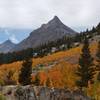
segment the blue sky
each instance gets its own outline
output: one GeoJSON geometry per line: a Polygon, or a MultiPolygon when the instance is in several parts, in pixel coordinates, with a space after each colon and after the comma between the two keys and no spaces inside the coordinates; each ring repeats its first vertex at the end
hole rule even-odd
{"type": "Polygon", "coordinates": [[[2,27],[4,30],[4,32],[0,32],[0,43],[4,41],[9,38],[10,39],[14,42],[17,43],[27,37],[32,30],[37,28],[41,26],[41,24],[46,23],[53,18],[53,16],[57,15],[62,21],[62,22],[68,26],[73,28],[77,31],[85,30],[86,28],[90,28],[95,25],[97,25],[100,21],[100,0],[0,0],[0,31],[2,31],[2,27]],[[10,28],[7,28],[8,27],[10,28]],[[15,30],[16,29],[18,30],[15,30]]]}
{"type": "Polygon", "coordinates": [[[6,41],[6,40],[10,40],[14,43],[18,43],[30,35],[28,34],[33,30],[31,29],[21,29],[7,28],[2,28],[4,29],[0,29],[0,43],[2,43],[6,41]]]}

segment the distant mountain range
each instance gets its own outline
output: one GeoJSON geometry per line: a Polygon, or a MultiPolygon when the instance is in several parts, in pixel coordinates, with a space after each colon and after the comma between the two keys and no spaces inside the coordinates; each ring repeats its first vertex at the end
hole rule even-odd
{"type": "Polygon", "coordinates": [[[1,44],[0,51],[3,52],[1,51],[6,52],[4,51],[8,52],[13,51],[18,51],[29,48],[34,48],[40,45],[41,44],[47,43],[48,41],[51,42],[49,41],[54,41],[63,37],[64,36],[71,36],[76,34],[77,32],[74,31],[74,30],[67,26],[63,24],[57,16],[56,15],[53,19],[46,24],[41,25],[41,27],[35,30],[30,33],[29,37],[28,37],[21,42],[19,44],[15,45],[12,43],[10,42],[12,41],[6,41],[5,43],[1,44]]]}
{"type": "Polygon", "coordinates": [[[15,43],[18,43],[29,36],[29,34],[32,30],[33,29],[20,28],[22,29],[18,28],[13,28],[7,27],[3,28],[5,27],[0,27],[0,43],[3,43],[5,39],[6,40],[10,40],[15,43]]]}
{"type": "Polygon", "coordinates": [[[3,53],[1,52],[5,53],[9,52],[12,48],[14,48],[16,44],[13,43],[9,40],[5,41],[4,43],[0,44],[0,53],[3,53]]]}

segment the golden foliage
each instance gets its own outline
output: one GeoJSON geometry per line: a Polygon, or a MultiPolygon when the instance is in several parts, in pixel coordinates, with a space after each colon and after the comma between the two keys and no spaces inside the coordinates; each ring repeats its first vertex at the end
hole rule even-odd
{"type": "MultiPolygon", "coordinates": [[[[50,82],[50,86],[56,87],[59,88],[68,88],[73,89],[75,87],[75,83],[77,76],[76,78],[75,72],[77,68],[78,64],[77,66],[78,59],[81,53],[82,44],[80,47],[74,48],[71,49],[67,51],[63,51],[55,53],[51,55],[46,56],[42,58],[33,58],[33,67],[34,67],[39,64],[43,64],[48,65],[48,63],[56,61],[58,61],[58,63],[54,65],[51,69],[45,70],[43,72],[43,70],[39,72],[40,77],[41,85],[46,85],[46,81],[48,77],[49,78],[51,83],[50,82]],[[65,59],[66,58],[68,59],[65,59]]],[[[1,65],[0,68],[0,79],[4,79],[3,78],[7,72],[9,72],[11,70],[15,72],[13,78],[15,79],[13,80],[18,80],[18,76],[21,66],[22,62],[13,62],[15,63],[1,65]]],[[[97,47],[97,43],[92,43],[90,46],[91,52],[93,55],[94,56],[96,52],[97,47]]],[[[88,90],[89,94],[93,95],[93,86],[90,86],[88,90]]],[[[97,88],[96,86],[97,90],[96,92],[98,92],[96,93],[100,92],[100,83],[98,83],[97,88]]],[[[34,81],[34,76],[35,78],[34,74],[32,78],[34,81]]]]}

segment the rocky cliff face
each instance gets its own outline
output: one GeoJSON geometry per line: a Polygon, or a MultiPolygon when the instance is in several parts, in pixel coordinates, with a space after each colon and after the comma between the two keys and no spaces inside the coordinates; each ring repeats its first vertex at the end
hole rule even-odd
{"type": "Polygon", "coordinates": [[[76,34],[76,32],[67,26],[63,24],[57,16],[56,15],[53,19],[46,24],[44,24],[39,28],[38,29],[33,31],[34,32],[31,32],[29,37],[25,39],[20,43],[14,47],[13,51],[17,51],[28,48],[32,48],[33,46],[33,48],[40,45],[41,44],[47,43],[49,41],[54,41],[58,39],[63,37],[64,36],[71,36],[76,34]]]}
{"type": "Polygon", "coordinates": [[[36,87],[30,86],[8,86],[0,88],[0,93],[4,95],[5,95],[6,99],[7,100],[92,100],[88,97],[83,95],[81,92],[77,91],[72,91],[64,89],[52,89],[45,87],[38,87],[34,86],[36,87]]]}

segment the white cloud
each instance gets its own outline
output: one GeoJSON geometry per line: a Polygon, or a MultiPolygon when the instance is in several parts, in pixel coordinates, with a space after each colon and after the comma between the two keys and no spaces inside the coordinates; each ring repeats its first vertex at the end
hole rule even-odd
{"type": "Polygon", "coordinates": [[[18,43],[19,42],[14,34],[10,36],[9,39],[14,43],[18,43]]]}
{"type": "Polygon", "coordinates": [[[16,36],[14,35],[16,34],[9,33],[7,29],[4,30],[6,35],[7,35],[8,39],[12,41],[14,43],[18,43],[19,42],[16,36]]]}
{"type": "Polygon", "coordinates": [[[10,34],[7,29],[4,29],[6,35],[10,36],[10,34]]]}
{"type": "Polygon", "coordinates": [[[54,15],[56,15],[61,18],[61,19],[66,25],[74,27],[85,27],[83,26],[89,27],[97,24],[100,20],[100,1],[98,0],[0,0],[0,26],[4,27],[25,28],[34,28],[39,27],[42,23],[46,22],[51,19],[54,15]]]}

